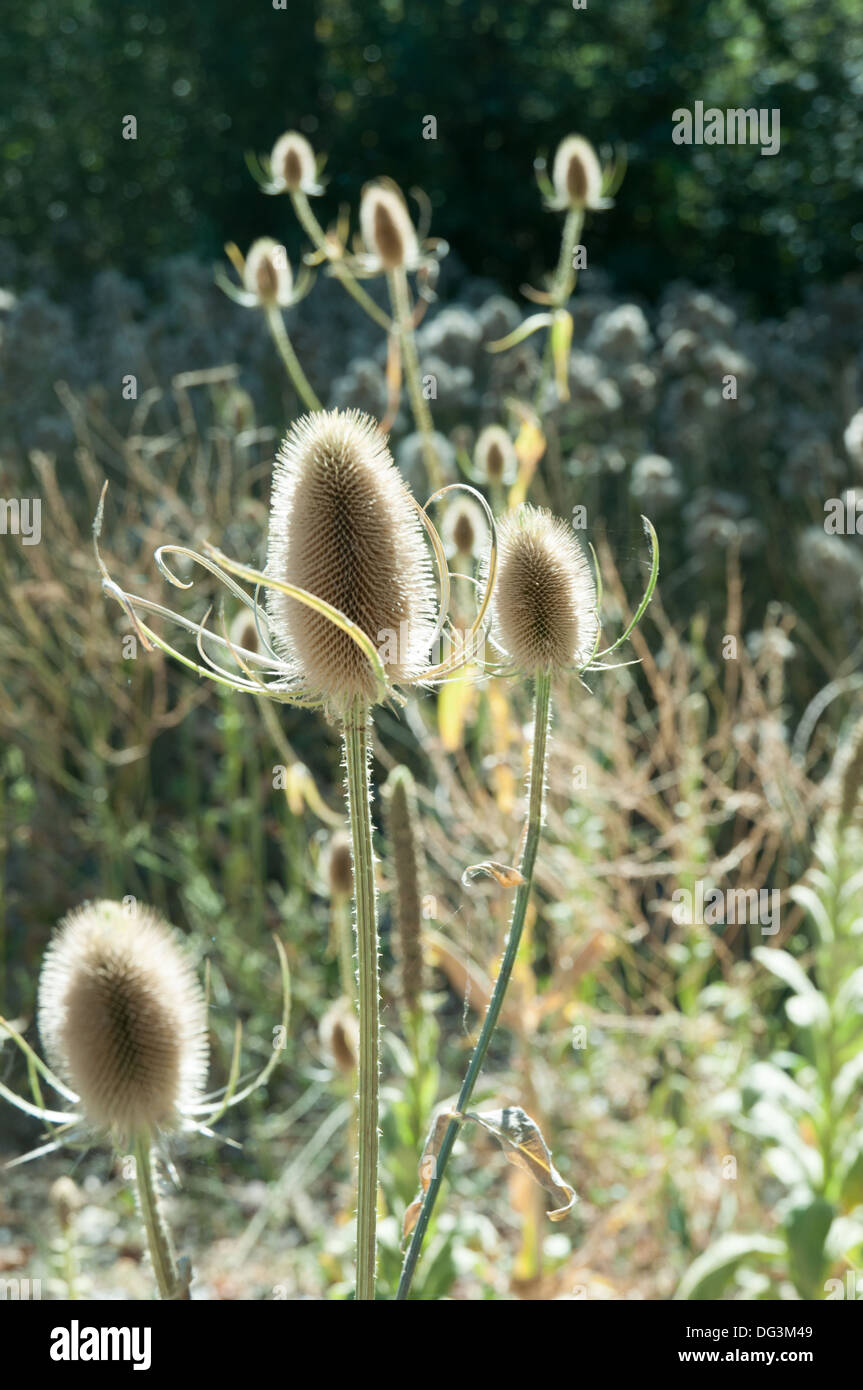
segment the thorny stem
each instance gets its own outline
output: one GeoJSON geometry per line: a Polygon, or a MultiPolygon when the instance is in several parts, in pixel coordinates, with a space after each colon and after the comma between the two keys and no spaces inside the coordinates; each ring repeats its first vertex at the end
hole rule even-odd
{"type": "Polygon", "coordinates": [[[369,713],[366,704],[358,700],[345,716],[343,732],[353,854],[357,944],[357,973],[360,1039],[358,1078],[358,1183],[356,1257],[356,1300],[369,1301],[375,1297],[378,1147],[379,1013],[378,938],[368,771],[369,743],[369,713]]]}
{"type": "Polygon", "coordinates": [[[153,1149],[149,1135],[142,1133],[136,1136],[133,1148],[136,1181],[141,1215],[147,1238],[148,1246],[160,1296],[164,1301],[176,1298],[179,1292],[180,1278],[169,1231],[163,1217],[158,1196],[153,1149]]]}
{"type": "Polygon", "coordinates": [[[291,194],[293,205],[298,219],[304,230],[318,250],[324,254],[331,265],[335,275],[354,299],[376,323],[387,332],[391,331],[392,325],[385,311],[377,305],[361,286],[343,260],[333,258],[328,245],[327,236],[316,217],[305,194],[299,190],[291,194]]]}
{"type": "Polygon", "coordinates": [[[266,309],[267,322],[271,335],[291,380],[301,399],[308,409],[314,412],[322,410],[322,405],[305,375],[294,350],[285,327],[281,312],[277,306],[271,306],[266,309]]]}
{"type": "Polygon", "coordinates": [[[445,484],[434,441],[434,426],[428,403],[423,394],[420,368],[412,322],[412,311],[406,273],[403,266],[388,272],[388,284],[399,340],[412,411],[416,426],[422,436],[424,457],[431,487],[435,491],[445,484]]]}
{"type": "Polygon", "coordinates": [[[498,1019],[520,945],[528,903],[531,895],[533,874],[542,829],[545,771],[551,708],[551,674],[545,671],[535,677],[535,713],[526,830],[519,868],[523,881],[517,889],[511,922],[503,958],[478,1040],[456,1104],[455,1117],[449,1123],[435,1164],[434,1175],[424,1196],[420,1213],[405,1260],[396,1299],[407,1300],[426,1232],[461,1123],[483,1065],[498,1019]]]}

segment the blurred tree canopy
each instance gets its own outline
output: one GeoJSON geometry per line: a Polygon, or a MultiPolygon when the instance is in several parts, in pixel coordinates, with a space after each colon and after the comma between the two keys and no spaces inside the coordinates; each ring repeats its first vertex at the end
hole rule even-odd
{"type": "Polygon", "coordinates": [[[433,230],[449,239],[471,269],[515,286],[553,261],[558,221],[543,212],[532,161],[572,130],[628,153],[629,169],[620,199],[624,215],[596,218],[588,228],[591,263],[609,270],[621,287],[650,295],[672,276],[736,285],[770,312],[792,302],[813,278],[836,278],[863,263],[863,166],[858,115],[863,88],[863,20],[858,0],[619,0],[574,9],[570,0],[313,0],[274,0],[243,8],[230,0],[177,4],[177,0],[65,0],[37,3],[6,7],[0,45],[2,189],[0,235],[28,254],[56,287],[107,264],[141,276],[155,259],[186,250],[215,257],[228,237],[244,245],[259,233],[286,237],[292,222],[286,203],[262,198],[243,166],[246,150],[267,151],[284,128],[300,127],[328,158],[327,214],[356,197],[364,181],[382,172],[427,191],[435,207],[433,230]],[[779,108],[782,150],[770,158],[752,146],[676,146],[671,140],[673,110],[704,106],[779,108]],[[423,139],[423,116],[437,117],[437,140],[423,139]],[[125,115],[137,119],[137,140],[122,138],[125,115]]]}

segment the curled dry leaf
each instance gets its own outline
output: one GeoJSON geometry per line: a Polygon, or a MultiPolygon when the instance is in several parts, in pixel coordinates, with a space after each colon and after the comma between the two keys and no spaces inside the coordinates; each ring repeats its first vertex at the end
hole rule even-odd
{"type": "Polygon", "coordinates": [[[461,1122],[473,1121],[493,1135],[502,1146],[507,1161],[528,1174],[561,1204],[546,1214],[556,1223],[567,1216],[578,1199],[575,1191],[559,1174],[539,1128],[521,1107],[506,1108],[481,1114],[470,1112],[463,1115],[449,1109],[441,1111],[435,1116],[426,1141],[419,1167],[420,1191],[405,1213],[403,1231],[405,1239],[410,1235],[419,1217],[425,1195],[435,1175],[437,1158],[450,1122],[454,1120],[461,1122]]]}
{"type": "Polygon", "coordinates": [[[563,1180],[554,1165],[551,1155],[539,1128],[521,1107],[507,1107],[501,1110],[481,1114],[469,1113],[464,1118],[477,1122],[495,1137],[503,1148],[507,1161],[526,1172],[547,1191],[563,1204],[547,1213],[551,1220],[560,1221],[569,1213],[578,1199],[575,1190],[563,1180]]]}
{"type": "Polygon", "coordinates": [[[498,884],[505,888],[514,888],[522,885],[525,881],[523,876],[517,868],[494,861],[490,860],[466,867],[462,875],[462,886],[469,887],[480,876],[486,875],[495,879],[498,884]]]}
{"type": "Polygon", "coordinates": [[[405,1239],[410,1235],[418,1219],[422,1207],[423,1199],[435,1175],[437,1158],[447,1129],[451,1120],[460,1118],[453,1110],[443,1110],[436,1115],[428,1134],[419,1166],[420,1191],[417,1197],[406,1209],[403,1226],[403,1235],[405,1239]]]}

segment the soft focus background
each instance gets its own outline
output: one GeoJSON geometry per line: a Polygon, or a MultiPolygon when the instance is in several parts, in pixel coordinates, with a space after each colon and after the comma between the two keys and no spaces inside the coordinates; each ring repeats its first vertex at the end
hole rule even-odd
{"type": "MultiPolygon", "coordinates": [[[[286,200],[263,197],[243,161],[296,127],[328,158],[316,211],[326,226],[379,173],[424,190],[449,253],[418,336],[422,365],[439,383],[432,414],[449,476],[463,476],[482,425],[515,423],[542,376],[540,337],[496,356],[486,349],[533,310],[519,292],[555,266],[562,218],[544,209],[533,168],[573,129],[629,161],[613,210],[587,216],[588,263],[574,297],[569,401],[539,391],[542,456],[529,496],[566,516],[583,503],[605,578],[604,626],[613,637],[637,603],[647,575],[641,512],[654,519],[663,552],[658,594],[625,656],[641,662],[558,690],[547,830],[528,940],[486,1077],[487,1104],[522,1103],[541,1123],[558,1165],[582,1199],[567,1223],[549,1225],[541,1198],[486,1140],[464,1138],[415,1292],[422,1298],[822,1297],[860,1263],[863,1248],[859,935],[863,917],[854,790],[863,557],[858,534],[827,535],[824,504],[863,482],[863,214],[860,118],[863,30],[855,0],[595,3],[319,3],[285,9],[69,1],[8,12],[0,42],[0,496],[42,498],[42,543],[0,536],[0,1010],[37,1042],[33,1011],[40,960],[54,922],[85,897],[134,895],[164,911],[211,973],[215,1086],[226,1081],[236,1018],[244,1022],[244,1070],[265,1062],[281,1012],[273,930],[286,942],[294,984],[289,1046],[270,1084],[218,1126],[240,1149],[200,1138],[172,1146],[180,1183],[169,1205],[204,1298],[347,1297],[351,1284],[350,1077],[341,1074],[320,1024],[339,991],[326,856],[342,818],[338,739],[320,717],[280,711],[276,727],[249,698],[221,693],[155,655],[124,656],[125,617],[101,595],[89,534],[103,480],[110,478],[103,544],[113,575],[131,589],[201,618],[211,591],[169,595],[151,560],[157,544],[214,542],[240,559],[262,560],[272,451],[299,406],[258,313],[229,302],[212,280],[224,243],[274,235],[296,262],[308,247],[286,200]],[[673,145],[671,111],[695,104],[780,108],[782,151],[673,145]],[[672,894],[696,885],[782,891],[782,928],[682,926],[671,918],[672,894]],[[120,138],[127,114],[137,117],[137,141],[120,138]],[[737,400],[722,399],[725,375],[737,377],[737,400]],[[437,117],[438,139],[421,138],[426,115],[437,117]]],[[[520,834],[530,694],[519,683],[457,684],[377,721],[376,787],[399,761],[416,775],[424,839],[429,1011],[439,1023],[438,1070],[418,1088],[400,1039],[387,834],[379,834],[386,1037],[381,1293],[395,1287],[401,1214],[411,1198],[430,1105],[456,1091],[506,926],[509,894],[494,885],[461,886],[464,866],[488,858],[512,863],[520,834]]],[[[0,1173],[0,1272],[43,1278],[47,1297],[149,1297],[150,1284],[122,1165],[99,1145],[0,1173]],[[47,1191],[71,1172],[81,1207],[65,1232],[47,1191]]],[[[386,346],[380,330],[322,273],[287,323],[306,372],[325,404],[386,412],[386,346]]],[[[394,455],[419,496],[429,491],[406,401],[393,426],[394,455]]],[[[10,1158],[39,1144],[40,1125],[3,1106],[0,1148],[10,1158]]],[[[0,1080],[23,1092],[27,1071],[10,1042],[0,1045],[0,1080]]]]}

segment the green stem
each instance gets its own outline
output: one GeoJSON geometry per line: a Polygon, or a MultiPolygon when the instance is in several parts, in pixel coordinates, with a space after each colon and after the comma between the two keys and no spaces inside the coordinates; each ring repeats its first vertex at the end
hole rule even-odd
{"type": "Polygon", "coordinates": [[[443,486],[445,481],[434,442],[434,426],[428,403],[423,394],[420,367],[412,321],[412,312],[407,277],[404,268],[400,267],[389,272],[387,277],[394,316],[398,333],[405,376],[415,424],[422,437],[424,457],[431,487],[435,490],[443,486]]]}
{"type": "Polygon", "coordinates": [[[569,211],[565,220],[558,263],[555,274],[552,293],[556,307],[563,307],[571,295],[577,279],[577,274],[572,265],[573,254],[582,230],[584,214],[582,208],[574,208],[569,211]]]}
{"type": "Polygon", "coordinates": [[[365,292],[343,260],[335,259],[331,256],[326,234],[315,216],[304,192],[298,190],[291,195],[294,208],[299,221],[304,230],[318,250],[324,254],[332,267],[333,273],[348,292],[373,320],[387,332],[391,331],[392,323],[383,309],[365,292]]]}
{"type": "Polygon", "coordinates": [[[358,700],[345,717],[343,733],[353,853],[357,943],[357,976],[360,1036],[358,1079],[358,1186],[356,1252],[357,1270],[356,1299],[361,1302],[375,1299],[378,1148],[379,1016],[378,937],[368,770],[369,744],[369,714],[367,706],[358,700]]]}
{"type": "Polygon", "coordinates": [[[177,1265],[169,1232],[162,1215],[157,1190],[153,1150],[149,1136],[145,1134],[138,1134],[133,1147],[136,1180],[141,1215],[145,1229],[152,1263],[161,1299],[169,1300],[175,1297],[179,1281],[177,1265]]]}
{"type": "Polygon", "coordinates": [[[266,308],[267,322],[271,335],[291,380],[299,396],[308,409],[314,412],[322,410],[322,405],[305,375],[291,343],[279,308],[274,305],[266,308]]]}
{"type": "Polygon", "coordinates": [[[519,868],[523,881],[517,888],[512,918],[503,958],[480,1034],[456,1104],[456,1116],[448,1125],[436,1162],[434,1174],[426,1193],[404,1264],[397,1294],[399,1301],[407,1299],[425,1235],[465,1111],[469,1104],[495,1029],[520,945],[542,827],[545,772],[551,705],[550,693],[551,677],[548,671],[535,676],[535,715],[528,799],[527,827],[519,868]]]}

